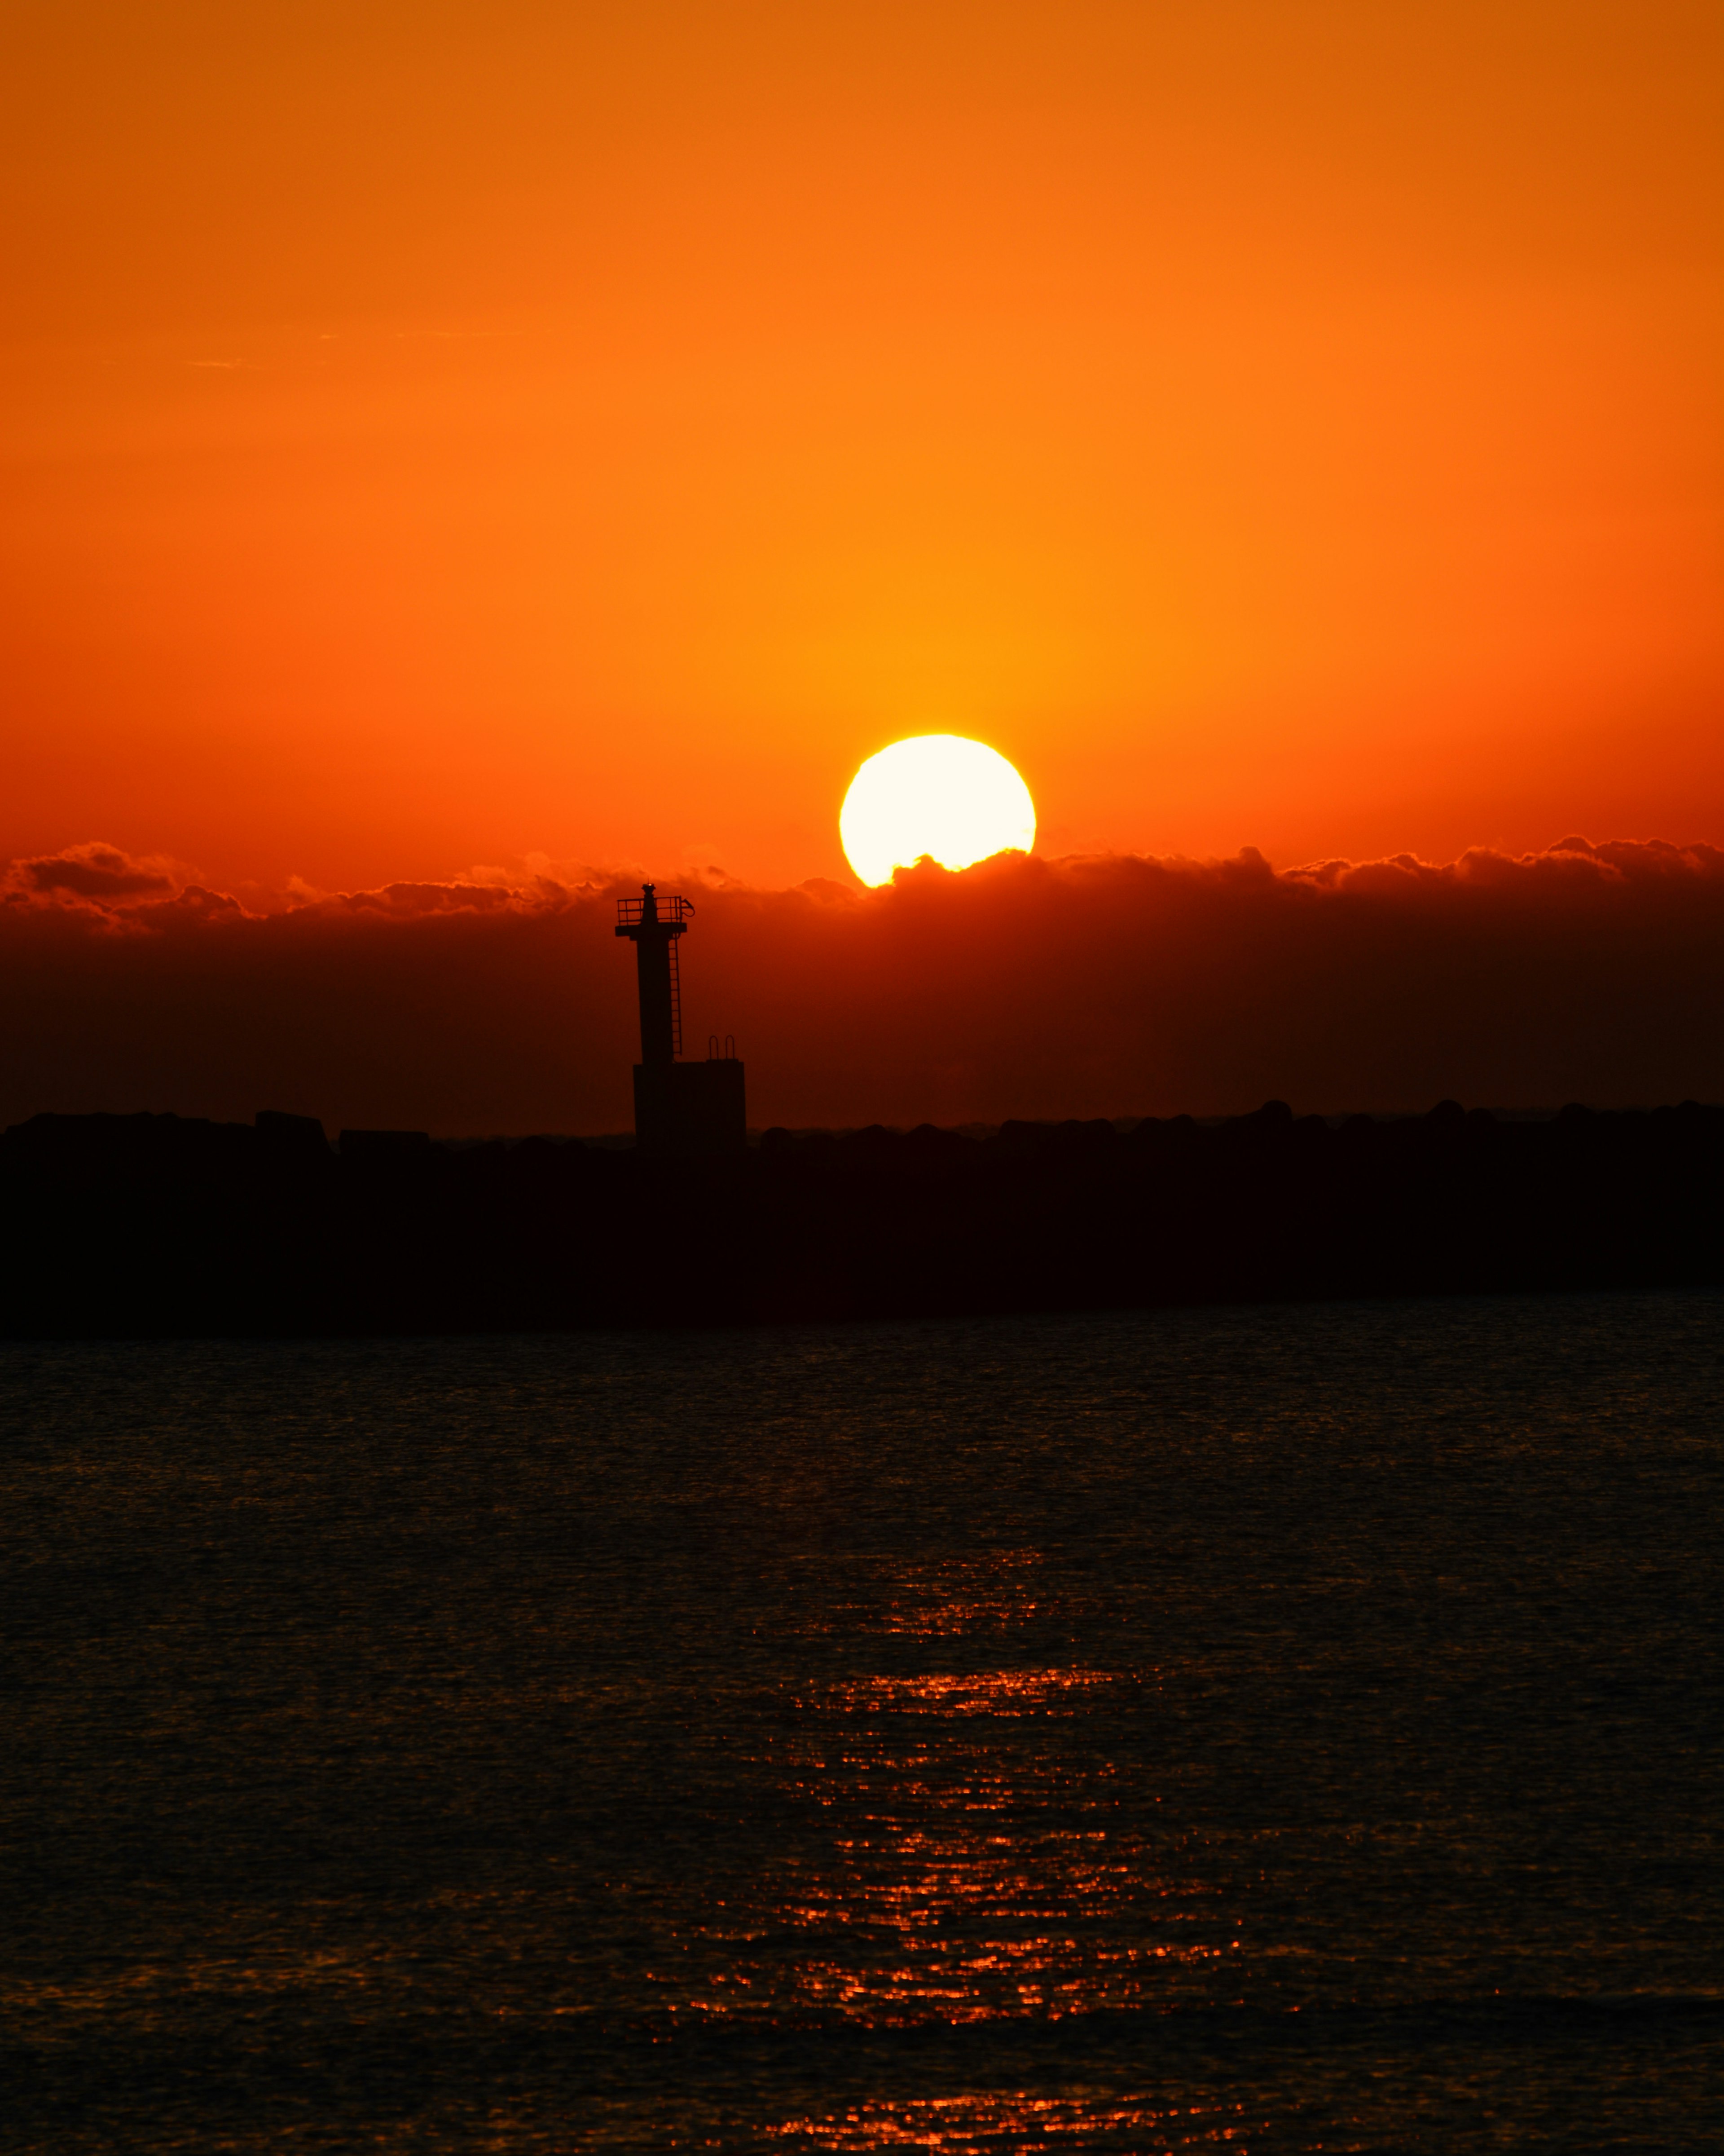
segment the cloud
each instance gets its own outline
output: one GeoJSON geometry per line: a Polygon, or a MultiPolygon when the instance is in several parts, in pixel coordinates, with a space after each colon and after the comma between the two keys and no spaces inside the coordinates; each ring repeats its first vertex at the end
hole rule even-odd
{"type": "Polygon", "coordinates": [[[3,886],[8,894],[49,897],[64,895],[108,906],[147,894],[166,893],[174,890],[176,879],[169,865],[160,860],[136,861],[119,849],[102,842],[90,842],[65,849],[59,854],[11,863],[3,886]]]}
{"type": "Polygon", "coordinates": [[[374,914],[397,920],[417,919],[429,915],[457,912],[495,912],[519,910],[523,895],[500,885],[465,880],[449,883],[397,883],[373,891],[334,896],[318,901],[321,910],[374,914]]]}
{"type": "MultiPolygon", "coordinates": [[[[1239,1111],[1279,1096],[1303,1111],[1425,1107],[1441,1096],[1494,1106],[1724,1098],[1724,852],[1710,846],[1577,839],[1518,858],[1478,849],[1445,865],[1406,857],[1276,870],[1250,849],[1228,860],[1005,857],[955,876],[927,865],[873,892],[818,879],[792,891],[752,891],[714,876],[685,881],[696,915],[682,952],[685,1042],[697,1055],[711,1034],[735,1034],[748,1065],[752,1122],[836,1126],[1239,1111]]],[[[0,888],[0,987],[12,1019],[0,1043],[0,1122],[46,1109],[151,1108],[241,1117],[269,1104],[344,1124],[423,1127],[444,1133],[626,1129],[636,1034],[631,953],[611,933],[625,879],[536,861],[512,884],[494,872],[319,896],[263,915],[112,846],[87,845],[13,865],[0,888]]]]}

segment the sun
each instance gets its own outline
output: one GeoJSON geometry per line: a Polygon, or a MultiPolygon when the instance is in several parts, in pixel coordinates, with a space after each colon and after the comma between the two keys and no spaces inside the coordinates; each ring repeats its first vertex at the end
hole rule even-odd
{"type": "Polygon", "coordinates": [[[902,740],[865,760],[850,784],[839,816],[844,852],[858,876],[870,886],[887,883],[898,866],[908,866],[927,855],[948,870],[958,870],[1008,850],[1031,850],[1036,830],[1035,807],[1023,779],[1008,760],[981,742],[948,734],[933,734],[902,740]]]}

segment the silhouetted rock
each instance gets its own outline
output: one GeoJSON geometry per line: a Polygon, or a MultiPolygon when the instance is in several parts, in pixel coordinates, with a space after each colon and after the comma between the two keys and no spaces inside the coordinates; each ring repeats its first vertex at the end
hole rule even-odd
{"type": "Polygon", "coordinates": [[[322,1159],[329,1150],[322,1124],[319,1119],[278,1111],[259,1110],[254,1119],[254,1127],[260,1147],[274,1158],[301,1160],[322,1159]]]}
{"type": "Polygon", "coordinates": [[[432,1142],[428,1133],[420,1131],[377,1129],[342,1130],[338,1142],[343,1160],[395,1165],[416,1158],[429,1158],[432,1142]]]}
{"type": "Polygon", "coordinates": [[[93,1178],[127,1181],[164,1177],[196,1179],[247,1165],[254,1154],[254,1134],[248,1126],[216,1123],[208,1119],[142,1112],[135,1114],[39,1115],[8,1130],[0,1142],[0,1166],[8,1162],[28,1171],[81,1182],[93,1178]]]}

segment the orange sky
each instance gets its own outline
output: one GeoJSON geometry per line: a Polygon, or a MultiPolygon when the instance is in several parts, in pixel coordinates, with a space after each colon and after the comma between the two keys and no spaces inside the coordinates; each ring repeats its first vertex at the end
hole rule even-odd
{"type": "Polygon", "coordinates": [[[1724,18],[1714,2],[1189,0],[1184,5],[20,5],[9,9],[0,167],[7,273],[0,285],[0,856],[103,838],[251,895],[552,861],[724,868],[767,885],[842,872],[836,812],[859,761],[906,732],[973,732],[1017,762],[1038,801],[1043,851],[1264,852],[1275,860],[1544,845],[1562,835],[1724,839],[1724,18]]]}

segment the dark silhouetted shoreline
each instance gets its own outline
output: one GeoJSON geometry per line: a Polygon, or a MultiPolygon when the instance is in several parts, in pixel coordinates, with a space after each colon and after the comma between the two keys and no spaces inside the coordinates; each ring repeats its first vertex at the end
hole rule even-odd
{"type": "Polygon", "coordinates": [[[36,1116],[0,1137],[5,1257],[0,1329],[13,1337],[480,1332],[930,1316],[1232,1301],[1688,1285],[1724,1281],[1724,1109],[1690,1103],[1642,1112],[1568,1108],[1547,1121],[1502,1119],[1446,1102],[1422,1118],[1296,1118],[1279,1102],[1229,1122],[1009,1124],[984,1139],[936,1129],[766,1135],[740,1162],[706,1168],[653,1163],[616,1146],[550,1139],[445,1144],[417,1132],[346,1132],[334,1148],[310,1120],[265,1113],[252,1127],[161,1116],[36,1116]]]}

